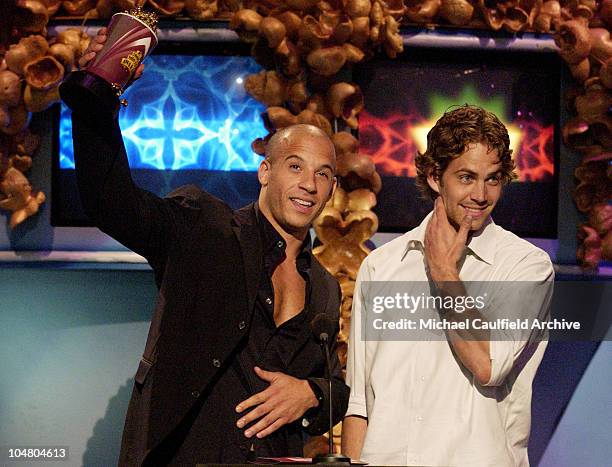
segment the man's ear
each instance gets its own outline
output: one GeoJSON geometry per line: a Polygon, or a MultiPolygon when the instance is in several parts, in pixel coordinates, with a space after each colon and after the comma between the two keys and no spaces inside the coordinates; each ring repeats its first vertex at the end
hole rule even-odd
{"type": "Polygon", "coordinates": [[[327,201],[332,198],[338,186],[338,177],[336,176],[334,176],[331,190],[329,197],[327,201]]]}
{"type": "Polygon", "coordinates": [[[269,178],[270,174],[271,166],[270,162],[266,159],[263,159],[258,168],[258,179],[261,186],[266,186],[268,183],[269,178]]]}
{"type": "Polygon", "coordinates": [[[439,178],[435,173],[434,169],[432,168],[428,170],[427,178],[427,182],[430,188],[435,192],[439,194],[440,193],[439,178]]]}

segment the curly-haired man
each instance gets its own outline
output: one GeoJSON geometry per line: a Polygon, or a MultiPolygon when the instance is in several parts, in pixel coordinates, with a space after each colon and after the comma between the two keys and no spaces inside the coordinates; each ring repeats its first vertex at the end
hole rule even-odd
{"type": "MultiPolygon", "coordinates": [[[[545,332],[498,329],[491,325],[495,318],[503,318],[503,322],[533,320],[540,322],[548,319],[554,274],[551,262],[546,253],[495,224],[490,217],[506,185],[515,177],[507,129],[495,115],[479,107],[465,105],[446,112],[429,132],[427,150],[416,157],[417,183],[423,194],[434,199],[434,209],[418,227],[375,250],[361,265],[354,295],[347,378],[351,393],[343,434],[343,452],[376,465],[528,465],[527,446],[530,428],[531,385],[546,345],[545,332]],[[369,326],[377,322],[380,330],[381,314],[371,321],[371,293],[380,283],[396,291],[423,283],[422,289],[439,299],[433,312],[441,327],[403,338],[398,334],[378,334],[376,339],[368,338],[369,326]],[[481,296],[483,306],[465,305],[473,297],[472,284],[487,285],[489,291],[481,296]]],[[[429,321],[416,319],[430,311],[421,306],[415,313],[413,322],[426,327],[429,321]]]]}

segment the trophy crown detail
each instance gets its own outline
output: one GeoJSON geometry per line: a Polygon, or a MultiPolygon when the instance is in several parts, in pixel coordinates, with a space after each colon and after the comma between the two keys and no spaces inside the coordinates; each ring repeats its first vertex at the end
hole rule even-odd
{"type": "Polygon", "coordinates": [[[155,33],[157,28],[158,20],[158,15],[154,12],[150,11],[146,11],[139,7],[125,12],[128,13],[127,14],[136,18],[144,23],[155,33]]]}
{"type": "Polygon", "coordinates": [[[130,74],[134,73],[140,62],[143,56],[142,52],[138,50],[132,52],[125,57],[121,59],[120,63],[123,68],[130,74]]]}

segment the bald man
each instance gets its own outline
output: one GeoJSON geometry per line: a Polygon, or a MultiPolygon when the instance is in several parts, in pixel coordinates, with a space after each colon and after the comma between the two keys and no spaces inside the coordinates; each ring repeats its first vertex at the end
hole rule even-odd
{"type": "Polygon", "coordinates": [[[93,108],[72,115],[77,181],[85,210],[99,228],[148,260],[154,272],[159,294],[143,356],[138,367],[124,430],[119,465],[180,465],[200,463],[244,463],[249,456],[302,456],[304,436],[325,433],[328,424],[324,407],[332,396],[336,424],[345,413],[349,392],[342,379],[335,347],[337,326],[331,336],[333,361],[334,394],[329,394],[323,355],[309,325],[317,314],[325,314],[338,324],[340,290],[337,282],[312,255],[309,228],[336,188],[334,147],[329,137],[316,126],[298,125],[279,130],[271,139],[257,173],[262,188],[257,202],[236,211],[196,186],[182,187],[163,199],[137,187],[132,180],[118,122],[93,108]]]}

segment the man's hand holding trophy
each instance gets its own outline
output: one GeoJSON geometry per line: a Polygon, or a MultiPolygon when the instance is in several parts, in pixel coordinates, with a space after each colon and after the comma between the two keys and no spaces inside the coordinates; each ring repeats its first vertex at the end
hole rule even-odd
{"type": "Polygon", "coordinates": [[[72,72],[60,86],[61,99],[73,110],[79,110],[86,102],[87,108],[91,108],[91,99],[95,101],[99,109],[116,116],[121,104],[126,105],[126,100],[119,101],[119,97],[134,80],[139,78],[143,71],[142,61],[148,56],[158,43],[156,32],[157,20],[155,13],[145,11],[138,7],[131,11],[113,15],[108,27],[100,30],[79,61],[80,70],[72,72]]]}

